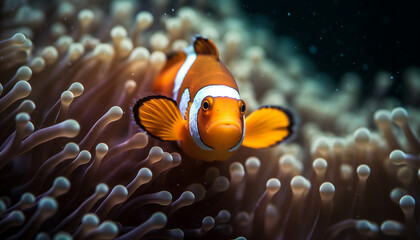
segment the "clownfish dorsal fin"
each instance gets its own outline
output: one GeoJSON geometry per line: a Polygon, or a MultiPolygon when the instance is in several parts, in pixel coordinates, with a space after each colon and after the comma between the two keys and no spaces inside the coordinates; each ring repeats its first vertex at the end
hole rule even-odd
{"type": "Polygon", "coordinates": [[[138,125],[150,135],[161,140],[168,141],[174,141],[183,140],[185,125],[185,121],[181,115],[176,103],[174,100],[164,96],[151,96],[140,99],[133,108],[134,117],[138,125]]]}
{"type": "Polygon", "coordinates": [[[213,41],[205,37],[198,35],[193,38],[193,46],[195,51],[198,56],[199,54],[206,55],[211,55],[215,57],[217,59],[219,59],[219,55],[218,50],[216,46],[213,41]]]}
{"type": "Polygon", "coordinates": [[[255,111],[245,118],[245,134],[244,139],[242,145],[247,147],[259,149],[260,148],[266,148],[277,144],[287,139],[292,135],[295,122],[294,117],[290,110],[275,106],[262,106],[261,108],[255,111]]]}

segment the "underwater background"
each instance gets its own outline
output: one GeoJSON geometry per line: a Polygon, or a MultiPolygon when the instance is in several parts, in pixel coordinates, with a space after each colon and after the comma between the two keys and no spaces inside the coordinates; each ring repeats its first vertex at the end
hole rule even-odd
{"type": "Polygon", "coordinates": [[[385,69],[393,74],[396,78],[400,77],[403,70],[411,66],[419,66],[418,58],[420,34],[416,29],[414,24],[420,22],[420,17],[416,12],[419,3],[415,1],[408,1],[398,4],[394,1],[341,1],[337,0],[325,1],[255,1],[246,0],[240,1],[242,8],[249,18],[256,23],[269,28],[277,34],[295,38],[297,47],[310,57],[319,71],[328,73],[333,79],[337,79],[345,72],[352,71],[362,74],[366,80],[372,79],[377,71],[385,69]]]}
{"type": "Polygon", "coordinates": [[[419,239],[420,161],[420,61],[418,57],[420,36],[415,24],[420,21],[415,1],[399,3],[388,1],[265,1],[147,0],[143,1],[63,0],[45,1],[1,0],[0,46],[0,238],[9,239],[359,239],[419,239]],[[168,53],[185,49],[194,34],[205,35],[216,43],[222,60],[233,74],[249,113],[266,103],[291,108],[300,119],[292,141],[267,149],[255,150],[242,147],[229,161],[205,163],[187,157],[172,143],[159,141],[142,132],[133,121],[131,110],[136,100],[151,91],[151,82],[166,63],[168,53]]]}

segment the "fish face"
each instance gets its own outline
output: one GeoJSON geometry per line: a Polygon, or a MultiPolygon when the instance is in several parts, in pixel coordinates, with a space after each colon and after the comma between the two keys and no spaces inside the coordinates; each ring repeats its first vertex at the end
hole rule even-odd
{"type": "Polygon", "coordinates": [[[200,110],[199,110],[197,119],[199,132],[203,143],[216,150],[224,150],[228,151],[231,150],[241,143],[244,132],[244,120],[245,106],[244,101],[226,97],[207,97],[203,99],[200,110]]]}

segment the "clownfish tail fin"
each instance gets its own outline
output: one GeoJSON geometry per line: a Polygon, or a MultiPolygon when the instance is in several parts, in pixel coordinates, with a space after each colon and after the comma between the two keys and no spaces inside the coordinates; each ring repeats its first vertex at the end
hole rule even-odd
{"type": "Polygon", "coordinates": [[[207,38],[200,35],[195,35],[193,38],[193,46],[196,53],[196,54],[211,55],[215,57],[217,59],[219,59],[219,55],[218,50],[214,42],[211,40],[207,38]]]}
{"type": "Polygon", "coordinates": [[[169,69],[176,64],[183,63],[187,57],[185,52],[181,51],[177,51],[179,52],[173,52],[167,55],[167,58],[166,63],[163,69],[162,68],[162,72],[168,69],[169,69]]]}

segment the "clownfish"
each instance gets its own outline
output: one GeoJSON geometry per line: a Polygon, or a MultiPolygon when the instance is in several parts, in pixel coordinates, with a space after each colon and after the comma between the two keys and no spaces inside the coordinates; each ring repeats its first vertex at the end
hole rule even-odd
{"type": "Polygon", "coordinates": [[[207,162],[225,160],[232,156],[240,146],[244,146],[257,149],[270,147],[284,141],[291,136],[294,123],[293,114],[287,109],[276,106],[262,106],[245,118],[246,104],[240,97],[237,85],[232,75],[224,64],[220,61],[217,47],[211,40],[201,36],[196,36],[189,47],[168,57],[166,64],[156,77],[153,84],[153,92],[161,94],[146,97],[139,99],[133,108],[133,112],[136,123],[151,136],[163,141],[177,141],[178,145],[187,156],[207,162]]]}

